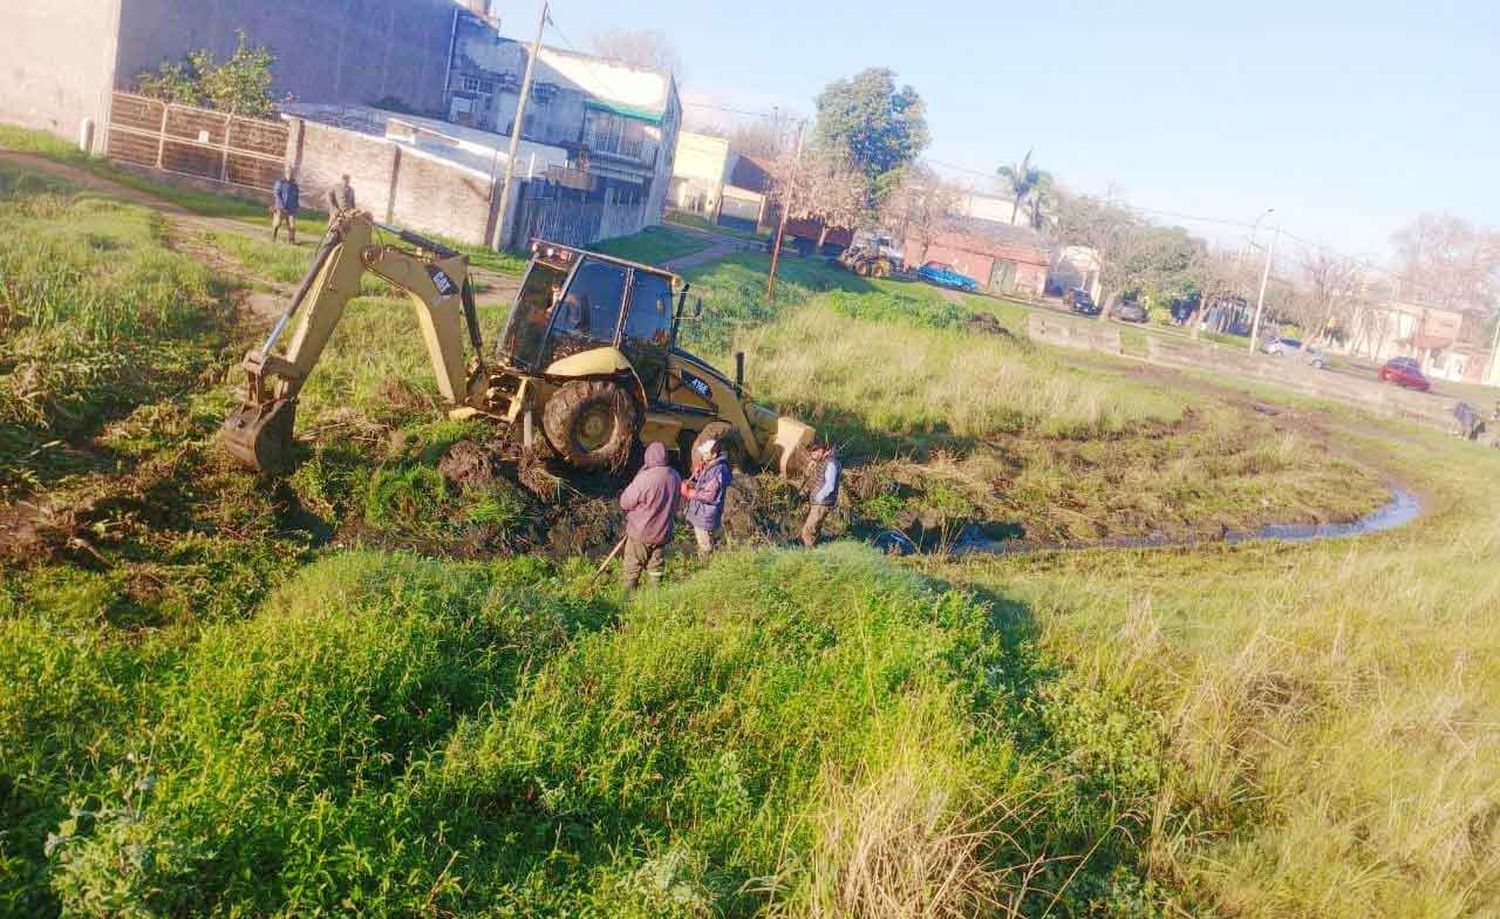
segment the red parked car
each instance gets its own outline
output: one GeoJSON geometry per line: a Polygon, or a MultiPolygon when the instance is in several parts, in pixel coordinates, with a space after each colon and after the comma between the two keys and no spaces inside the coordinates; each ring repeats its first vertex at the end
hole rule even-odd
{"type": "Polygon", "coordinates": [[[1381,382],[1393,382],[1400,386],[1425,392],[1430,390],[1431,384],[1422,372],[1418,363],[1413,357],[1397,357],[1389,360],[1379,369],[1378,376],[1381,382]]]}

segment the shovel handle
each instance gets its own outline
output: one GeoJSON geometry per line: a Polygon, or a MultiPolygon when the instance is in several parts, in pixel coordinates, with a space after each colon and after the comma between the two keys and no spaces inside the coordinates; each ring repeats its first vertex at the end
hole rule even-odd
{"type": "Polygon", "coordinates": [[[625,544],[628,537],[622,537],[602,562],[590,580],[596,580],[604,571],[612,560],[618,555],[625,544]]]}

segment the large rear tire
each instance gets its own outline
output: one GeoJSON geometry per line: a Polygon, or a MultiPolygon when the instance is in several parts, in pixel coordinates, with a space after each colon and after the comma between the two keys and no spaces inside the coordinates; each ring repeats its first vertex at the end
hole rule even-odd
{"type": "Polygon", "coordinates": [[[748,472],[746,453],[738,433],[730,423],[723,421],[714,421],[705,426],[694,439],[692,449],[695,455],[701,444],[709,440],[718,441],[722,446],[731,468],[748,472]]]}
{"type": "Polygon", "coordinates": [[[582,469],[620,468],[627,462],[641,425],[641,416],[638,405],[625,388],[617,383],[604,380],[576,380],[565,384],[547,401],[543,413],[543,429],[549,443],[565,462],[582,469]]]}

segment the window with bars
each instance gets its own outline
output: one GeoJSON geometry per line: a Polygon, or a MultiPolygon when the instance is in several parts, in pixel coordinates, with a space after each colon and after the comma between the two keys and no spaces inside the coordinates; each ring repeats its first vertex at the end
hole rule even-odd
{"type": "Polygon", "coordinates": [[[585,121],[584,142],[591,152],[639,160],[643,154],[646,137],[645,125],[640,121],[609,112],[590,110],[585,121]]]}

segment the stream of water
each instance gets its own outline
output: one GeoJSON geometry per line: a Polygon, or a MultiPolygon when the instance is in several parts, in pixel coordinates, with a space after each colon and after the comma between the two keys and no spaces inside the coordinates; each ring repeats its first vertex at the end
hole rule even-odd
{"type": "MultiPolygon", "coordinates": [[[[1395,486],[1387,503],[1356,520],[1339,523],[1303,523],[1269,524],[1253,530],[1228,532],[1219,538],[1203,537],[1186,538],[1164,534],[1152,534],[1147,536],[1037,544],[1013,540],[996,540],[983,536],[974,528],[963,533],[948,549],[950,555],[1011,555],[1053,551],[1077,551],[1108,548],[1157,548],[1202,546],[1220,542],[1234,544],[1275,540],[1296,543],[1349,538],[1391,530],[1410,524],[1421,516],[1422,506],[1415,495],[1395,486]]],[[[911,554],[918,551],[916,544],[903,534],[891,530],[875,540],[877,546],[896,554],[911,554]]]]}

